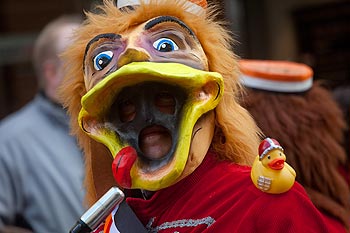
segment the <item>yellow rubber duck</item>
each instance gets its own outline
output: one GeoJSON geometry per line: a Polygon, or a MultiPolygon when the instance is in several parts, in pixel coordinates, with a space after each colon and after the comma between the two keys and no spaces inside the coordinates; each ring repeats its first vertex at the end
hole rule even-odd
{"type": "Polygon", "coordinates": [[[283,149],[277,140],[270,138],[266,138],[260,143],[259,148],[259,155],[256,157],[252,167],[251,174],[251,178],[255,186],[262,191],[268,193],[274,194],[278,194],[286,192],[292,187],[295,181],[296,173],[294,169],[290,165],[286,163],[286,156],[283,149]]]}

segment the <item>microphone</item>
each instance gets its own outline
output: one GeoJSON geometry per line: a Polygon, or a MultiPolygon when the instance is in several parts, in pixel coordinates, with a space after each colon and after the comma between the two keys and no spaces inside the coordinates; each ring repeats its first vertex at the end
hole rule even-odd
{"type": "Polygon", "coordinates": [[[123,192],[117,187],[112,187],[92,206],[86,211],[71,229],[68,233],[89,233],[96,229],[107,217],[113,210],[115,206],[121,203],[125,197],[123,192]]]}

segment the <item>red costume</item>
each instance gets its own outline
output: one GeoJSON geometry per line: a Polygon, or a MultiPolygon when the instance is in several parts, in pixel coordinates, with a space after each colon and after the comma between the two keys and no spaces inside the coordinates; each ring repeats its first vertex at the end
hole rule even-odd
{"type": "Polygon", "coordinates": [[[263,193],[252,184],[250,177],[250,167],[242,166],[225,161],[217,161],[213,152],[209,152],[205,159],[196,171],[180,182],[168,188],[158,191],[148,200],[140,198],[127,197],[127,202],[146,227],[149,232],[169,233],[178,232],[204,233],[209,232],[235,232],[239,233],[262,232],[282,232],[286,233],[301,232],[315,233],[332,232],[340,233],[345,231],[342,225],[327,218],[325,222],[323,217],[311,202],[303,188],[297,182],[287,193],[274,195],[263,193]],[[329,229],[327,223],[333,227],[329,229]]]}
{"type": "Polygon", "coordinates": [[[149,227],[150,232],[168,233],[179,232],[235,232],[239,233],[250,232],[282,232],[286,233],[299,232],[313,232],[317,233],[328,232],[327,227],[322,221],[322,217],[313,205],[302,187],[297,182],[292,189],[284,194],[266,194],[257,189],[252,183],[250,177],[250,167],[242,166],[225,161],[217,161],[214,154],[209,152],[205,159],[196,171],[183,180],[173,186],[157,192],[148,200],[137,198],[128,198],[127,202],[133,209],[145,226],[149,227]]]}

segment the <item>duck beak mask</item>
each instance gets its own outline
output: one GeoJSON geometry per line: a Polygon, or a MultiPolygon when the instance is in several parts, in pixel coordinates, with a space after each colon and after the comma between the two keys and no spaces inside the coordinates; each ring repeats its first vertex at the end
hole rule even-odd
{"type": "MultiPolygon", "coordinates": [[[[178,63],[133,62],[112,72],[104,71],[108,73],[99,83],[92,87],[82,99],[82,109],[79,116],[79,121],[82,129],[91,137],[107,146],[114,158],[113,167],[114,177],[119,185],[125,188],[138,188],[154,191],[171,185],[181,177],[191,173],[200,163],[209,147],[214,131],[214,114],[210,112],[218,103],[222,94],[223,82],[221,76],[217,73],[201,71],[178,63]]],[[[89,59],[98,64],[100,60],[95,57],[89,59]]],[[[95,71],[95,76],[99,73],[95,71]]]]}
{"type": "Polygon", "coordinates": [[[82,99],[82,108],[79,115],[79,123],[82,130],[95,140],[104,144],[109,150],[114,159],[112,169],[116,181],[121,187],[130,189],[143,189],[153,191],[167,187],[193,171],[202,161],[210,145],[214,132],[214,113],[209,111],[214,109],[220,101],[223,91],[223,77],[218,73],[204,71],[208,68],[207,60],[201,45],[191,29],[181,20],[172,16],[157,16],[123,33],[111,33],[95,35],[86,46],[84,62],[84,79],[87,92],[82,99]]]}
{"type": "MultiPolygon", "coordinates": [[[[244,135],[256,126],[249,116],[235,101],[232,91],[238,90],[238,76],[234,70],[237,66],[235,58],[230,49],[229,35],[223,28],[213,21],[214,17],[208,19],[208,11],[205,1],[169,0],[131,1],[127,4],[122,1],[117,1],[118,7],[111,0],[105,0],[99,14],[87,13],[86,23],[77,31],[75,43],[63,56],[66,60],[67,73],[62,92],[63,99],[72,117],[72,129],[85,151],[87,166],[88,189],[95,188],[97,198],[116,182],[121,188],[155,191],[168,187],[189,175],[201,164],[217,133],[217,142],[232,142],[236,147],[231,152],[222,147],[221,152],[247,158],[249,139],[244,135]],[[234,143],[233,132],[237,133],[242,140],[234,143]],[[220,106],[223,100],[233,107],[220,106]],[[230,92],[224,95],[224,85],[230,92]],[[233,125],[222,129],[221,124],[233,125]],[[231,123],[241,121],[236,126],[231,123]],[[231,118],[239,119],[234,122],[231,118]]],[[[240,159],[228,158],[238,163],[240,159]]],[[[255,150],[255,144],[253,144],[251,151],[255,150]]]]}

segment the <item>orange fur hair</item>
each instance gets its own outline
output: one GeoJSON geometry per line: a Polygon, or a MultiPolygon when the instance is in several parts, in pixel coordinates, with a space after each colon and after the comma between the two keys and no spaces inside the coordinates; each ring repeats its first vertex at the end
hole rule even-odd
{"type": "Polygon", "coordinates": [[[315,82],[311,89],[305,93],[301,94],[286,94],[248,89],[242,99],[243,105],[248,109],[255,119],[263,133],[270,137],[276,138],[284,149],[287,157],[287,161],[296,171],[297,175],[296,180],[302,184],[316,207],[341,220],[347,227],[349,223],[349,203],[350,191],[345,180],[339,173],[339,167],[345,163],[346,159],[346,155],[342,145],[343,130],[346,126],[342,117],[342,113],[328,91],[315,82]]]}
{"type": "MultiPolygon", "coordinates": [[[[99,156],[99,160],[111,157],[106,149],[91,139],[80,130],[77,119],[81,106],[80,99],[86,92],[83,74],[83,58],[86,45],[94,36],[104,33],[117,33],[121,34],[135,26],[159,15],[169,15],[177,17],[186,23],[194,32],[201,43],[209,62],[209,70],[219,72],[224,78],[225,92],[222,100],[215,110],[216,116],[216,130],[212,144],[212,148],[220,155],[220,159],[226,159],[241,164],[250,165],[256,155],[259,141],[258,128],[248,112],[237,103],[237,94],[242,90],[238,80],[238,69],[236,56],[231,50],[232,39],[228,31],[219,23],[215,21],[215,7],[209,7],[206,14],[195,16],[185,11],[184,1],[172,0],[152,1],[153,6],[143,5],[137,7],[135,11],[120,12],[111,0],[105,0],[103,5],[99,8],[99,14],[87,13],[87,20],[81,29],[77,32],[74,45],[69,48],[63,56],[67,66],[66,78],[61,90],[62,100],[67,107],[71,116],[72,131],[77,137],[86,154],[87,179],[86,183],[90,202],[95,200],[107,187],[98,188],[93,182],[97,178],[95,168],[91,168],[91,164],[96,160],[95,156],[99,156]]],[[[107,172],[98,167],[99,172],[106,173],[106,177],[112,177],[109,165],[107,172]]],[[[100,178],[99,182],[105,182],[100,178]]]]}

